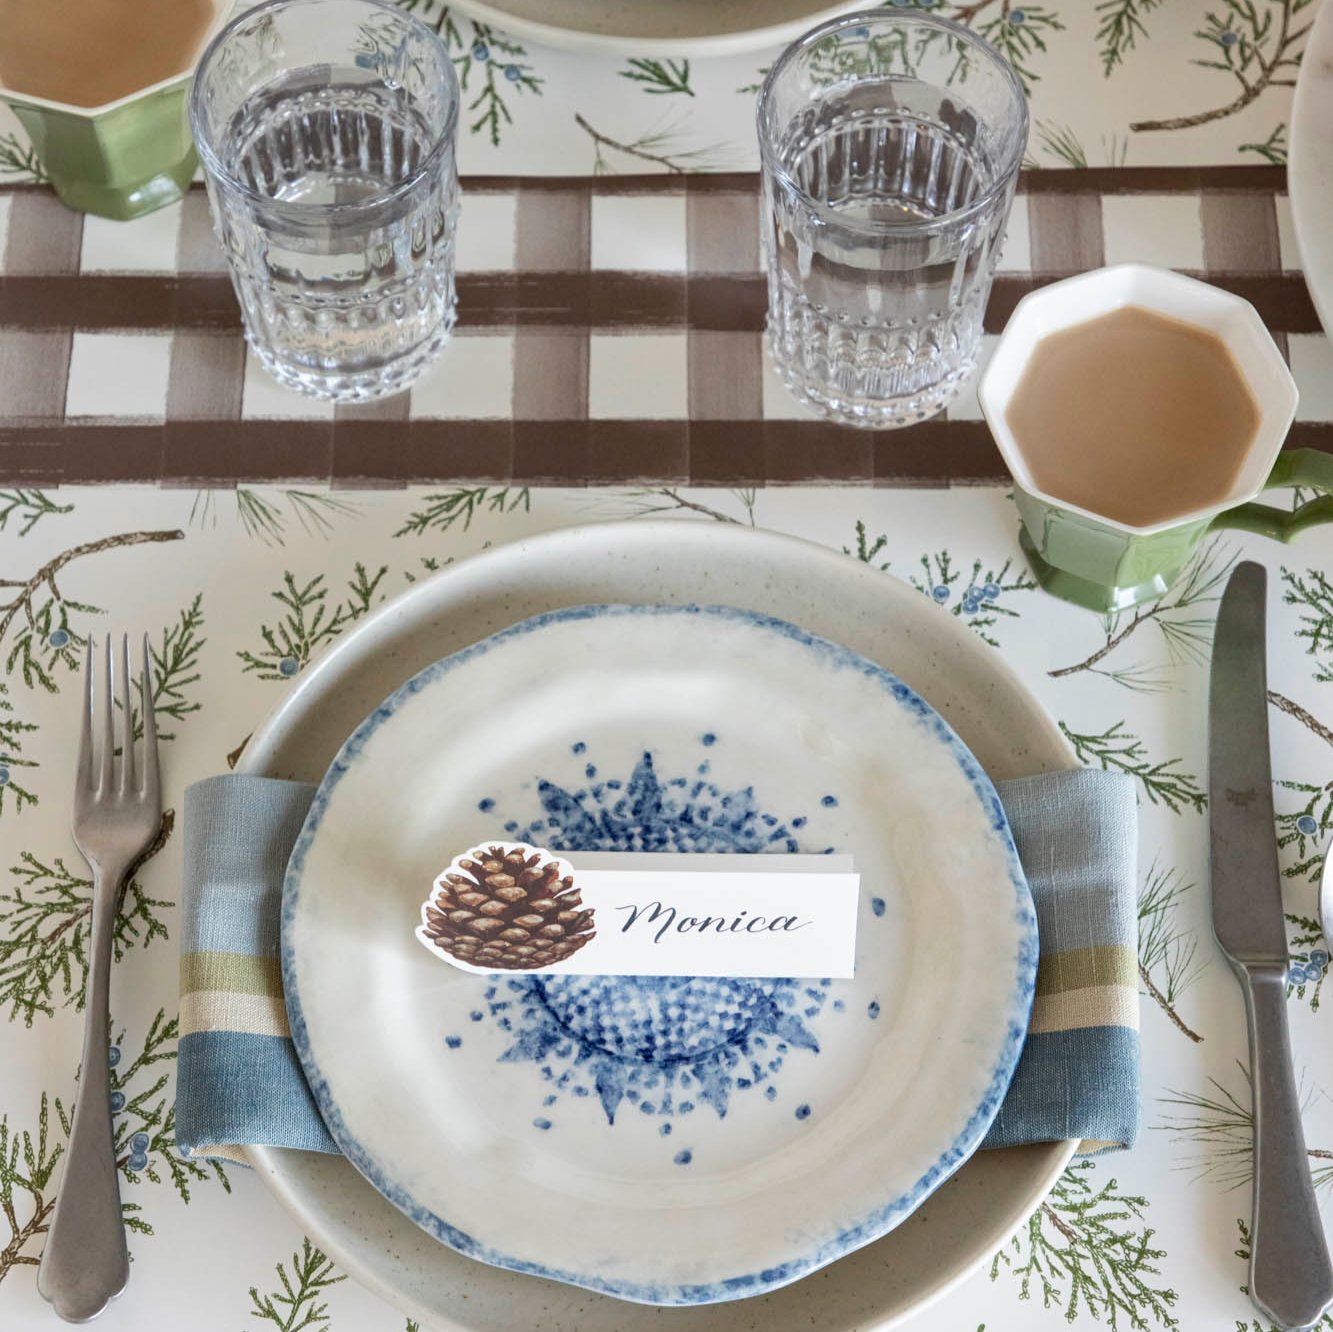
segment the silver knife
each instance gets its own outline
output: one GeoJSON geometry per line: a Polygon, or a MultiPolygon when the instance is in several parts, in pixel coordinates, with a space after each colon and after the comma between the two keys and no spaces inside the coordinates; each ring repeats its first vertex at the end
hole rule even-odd
{"type": "Polygon", "coordinates": [[[1221,601],[1213,647],[1209,715],[1212,916],[1216,939],[1233,966],[1244,991],[1248,1020],[1253,1100],[1254,1173],[1249,1292],[1255,1304],[1282,1328],[1304,1328],[1316,1322],[1333,1301],[1333,1267],[1321,1226],[1302,1129],[1286,1015],[1287,942],[1278,863],[1270,761],[1266,675],[1266,571],[1259,564],[1244,561],[1236,566],[1221,601]]]}

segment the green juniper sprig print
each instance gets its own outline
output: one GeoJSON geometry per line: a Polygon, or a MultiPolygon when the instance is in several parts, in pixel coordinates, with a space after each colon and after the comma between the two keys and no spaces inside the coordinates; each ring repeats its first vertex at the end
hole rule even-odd
{"type": "Polygon", "coordinates": [[[1294,88],[1302,45],[1311,25],[1302,15],[1314,0],[1224,0],[1217,8],[1208,10],[1194,36],[1204,46],[1204,54],[1191,63],[1226,75],[1235,93],[1229,100],[1197,113],[1165,119],[1130,123],[1131,131],[1144,132],[1188,129],[1231,116],[1246,108],[1270,88],[1294,88]]]}
{"type": "Polygon", "coordinates": [[[881,532],[873,541],[869,540],[867,529],[863,520],[858,519],[855,524],[856,550],[843,546],[843,554],[853,556],[861,562],[869,564],[881,571],[887,571],[892,562],[889,558],[882,561],[879,558],[888,545],[888,536],[881,532]]]}
{"type": "MultiPolygon", "coordinates": [[[[194,696],[193,686],[200,682],[199,656],[207,640],[199,636],[203,626],[202,594],[196,594],[189,606],[181,610],[175,623],[163,629],[158,642],[149,639],[148,649],[151,666],[152,694],[159,741],[174,741],[177,733],[163,728],[163,721],[167,717],[180,723],[203,706],[194,696]]],[[[131,711],[133,735],[136,740],[143,739],[143,723],[140,704],[142,671],[134,674],[131,711]]]]}
{"type": "MultiPolygon", "coordinates": [[[[26,850],[9,869],[9,888],[0,892],[0,1010],[7,1010],[10,1022],[20,1019],[30,1028],[37,1016],[53,1016],[57,1006],[72,1006],[80,1012],[85,1006],[92,899],[92,880],[70,870],[63,856],[45,860],[26,850]]],[[[137,870],[163,849],[173,832],[175,815],[170,809],[164,813],[157,837],[131,874],[118,907],[113,937],[113,956],[118,963],[132,948],[144,948],[169,934],[161,913],[173,903],[149,896],[136,877],[137,870]]]]}
{"type": "MultiPolygon", "coordinates": [[[[126,1188],[170,1180],[183,1202],[190,1202],[191,1184],[215,1179],[230,1193],[230,1183],[222,1166],[214,1161],[202,1163],[180,1157],[175,1150],[174,1099],[169,1089],[170,1073],[162,1067],[176,1060],[177,1021],[160,1009],[150,1024],[138,1053],[128,1059],[124,1028],[112,1036],[108,1055],[116,1165],[126,1188]]],[[[47,1232],[55,1201],[51,1178],[64,1151],[71,1125],[70,1114],[61,1098],[42,1092],[35,1131],[12,1124],[8,1111],[0,1119],[0,1212],[10,1236],[0,1251],[0,1283],[16,1267],[37,1265],[40,1257],[34,1242],[47,1232]]],[[[138,1201],[124,1198],[122,1206],[126,1228],[135,1234],[152,1235],[154,1231],[138,1201]]]]}
{"type": "Polygon", "coordinates": [[[1151,760],[1141,739],[1127,730],[1125,722],[1119,720],[1101,732],[1077,733],[1061,720],[1059,728],[1071,745],[1080,764],[1087,766],[1094,763],[1106,770],[1119,771],[1138,778],[1150,803],[1163,805],[1175,814],[1188,807],[1202,814],[1207,804],[1207,797],[1193,774],[1179,770],[1180,760],[1175,758],[1156,762],[1151,760]]]}
{"type": "Polygon", "coordinates": [[[12,519],[20,537],[27,536],[42,518],[52,515],[66,515],[73,511],[73,504],[56,504],[43,490],[18,488],[14,490],[0,490],[0,532],[5,531],[12,519]]]}
{"type": "MultiPolygon", "coordinates": [[[[1252,1255],[1252,1242],[1250,1225],[1238,1217],[1237,1222],[1239,1238],[1238,1246],[1233,1253],[1248,1266],[1252,1255]]],[[[1237,1320],[1235,1324],[1235,1332],[1284,1332],[1274,1324],[1255,1318],[1248,1321],[1237,1320]]],[[[1310,1332],[1333,1332],[1333,1312],[1325,1312],[1316,1323],[1312,1325],[1310,1332]]],[[[1250,1292],[1248,1284],[1238,1286],[1241,1293],[1248,1296],[1250,1292]]]]}
{"type": "Polygon", "coordinates": [[[1095,1181],[1096,1162],[1087,1159],[1069,1166],[1029,1220],[991,1262],[990,1279],[995,1282],[1004,1271],[1018,1279],[1020,1300],[1040,1292],[1044,1309],[1063,1308],[1065,1319],[1072,1323],[1084,1312],[1096,1320],[1104,1317],[1112,1329],[1176,1328],[1179,1322],[1171,1311],[1178,1297],[1173,1289],[1157,1284],[1164,1250],[1153,1245],[1154,1230],[1142,1224],[1147,1203],[1145,1197],[1123,1193],[1114,1177],[1098,1185],[1095,1181]]]}
{"type": "Polygon", "coordinates": [[[1239,153],[1254,153],[1270,164],[1276,166],[1286,166],[1288,159],[1287,125],[1283,122],[1277,125],[1263,141],[1250,142],[1239,145],[1239,153]]]}
{"type": "Polygon", "coordinates": [[[1302,608],[1295,637],[1306,644],[1306,654],[1315,658],[1314,679],[1321,683],[1333,682],[1333,584],[1321,569],[1309,569],[1302,575],[1283,566],[1280,571],[1283,587],[1283,604],[1302,608]]]}
{"type": "Polygon", "coordinates": [[[402,8],[414,13],[436,31],[446,43],[457,72],[462,93],[473,96],[466,109],[475,116],[468,127],[472,133],[485,133],[493,146],[499,146],[504,128],[514,123],[507,96],[527,93],[540,95],[544,81],[527,59],[526,48],[501,34],[486,23],[469,21],[467,37],[450,10],[438,0],[394,0],[402,8]]]}
{"type": "Polygon", "coordinates": [[[411,513],[407,521],[394,535],[398,537],[448,531],[461,521],[462,531],[468,531],[475,517],[484,512],[510,514],[521,508],[524,513],[530,511],[530,491],[528,487],[496,487],[477,486],[430,494],[424,496],[425,508],[411,513]]]}
{"type": "MultiPolygon", "coordinates": [[[[216,1179],[229,1194],[231,1185],[222,1163],[214,1159],[198,1160],[182,1156],[176,1148],[175,1100],[169,1068],[159,1067],[176,1061],[180,1022],[160,1008],[149,1027],[139,1053],[127,1063],[124,1056],[125,1034],[123,1029],[112,1038],[110,1080],[117,1167],[129,1184],[169,1182],[184,1203],[190,1203],[192,1185],[216,1179]]],[[[126,1224],[132,1229],[152,1235],[152,1227],[141,1217],[126,1217],[126,1224]]]]}
{"type": "Polygon", "coordinates": [[[1314,918],[1288,912],[1285,917],[1289,930],[1289,957],[1287,979],[1287,995],[1309,1003],[1312,1011],[1319,1011],[1322,987],[1327,977],[1330,963],[1329,942],[1324,938],[1321,924],[1314,918]]]}
{"type": "Polygon", "coordinates": [[[35,723],[24,721],[16,715],[15,707],[8,695],[8,685],[0,680],[0,815],[4,814],[7,807],[18,813],[28,806],[38,804],[38,795],[22,784],[17,769],[34,769],[38,767],[38,760],[24,756],[25,743],[39,730],[35,723]]]}
{"type": "Polygon", "coordinates": [[[653,95],[683,94],[692,97],[696,95],[690,84],[690,64],[688,60],[666,60],[639,58],[630,58],[628,62],[628,68],[619,72],[621,77],[639,84],[644,92],[653,95]]]}
{"type": "Polygon", "coordinates": [[[272,625],[260,625],[261,648],[257,651],[239,650],[237,654],[243,664],[243,672],[256,674],[260,680],[281,681],[292,679],[307,664],[315,652],[368,612],[375,603],[384,600],[385,594],[380,589],[389,567],[381,565],[373,577],[359,561],[346,585],[347,596],[331,603],[324,574],[316,575],[303,584],[289,571],[284,571],[283,586],[269,594],[284,609],[281,619],[272,625]]]}
{"type": "Polygon", "coordinates": [[[1285,878],[1304,878],[1313,883],[1318,881],[1322,867],[1325,848],[1333,828],[1333,782],[1318,784],[1284,780],[1277,783],[1278,789],[1296,792],[1305,798],[1304,803],[1294,810],[1283,811],[1276,816],[1279,850],[1294,848],[1295,861],[1282,869],[1285,878]]]}
{"type": "Polygon", "coordinates": [[[991,631],[998,625],[1001,617],[1018,618],[1020,613],[1011,606],[999,604],[1001,596],[1010,593],[1035,590],[1037,584],[1024,572],[1011,573],[1013,561],[1008,558],[999,569],[983,568],[982,560],[976,559],[960,594],[955,598],[956,585],[964,578],[961,569],[955,567],[949,551],[942,551],[932,556],[921,555],[919,562],[923,574],[911,576],[910,581],[916,589],[969,624],[985,642],[997,648],[1000,644],[991,631]]]}
{"type": "MultiPolygon", "coordinates": [[[[1025,93],[1031,95],[1033,85],[1041,78],[1032,65],[1033,60],[1047,52],[1047,40],[1052,33],[1062,31],[1065,26],[1057,11],[1040,5],[1017,4],[1007,0],[1000,0],[999,12],[992,18],[976,26],[976,31],[1008,60],[1023,87],[1025,93]]],[[[969,27],[973,12],[979,13],[988,7],[987,0],[962,7],[956,17],[966,14],[969,27]]],[[[965,70],[959,70],[958,77],[965,77],[965,70]]],[[[964,63],[964,57],[959,56],[960,64],[964,63]]]]}
{"type": "Polygon", "coordinates": [[[15,133],[0,134],[0,176],[13,176],[39,184],[49,182],[49,177],[31,145],[21,142],[15,133]]]}
{"type": "MultiPolygon", "coordinates": [[[[307,535],[328,536],[333,530],[336,518],[359,516],[361,509],[357,502],[326,492],[287,488],[269,494],[254,487],[237,487],[233,493],[236,516],[246,535],[267,545],[282,546],[293,519],[307,535]]],[[[190,515],[190,524],[215,525],[217,520],[217,490],[206,489],[197,491],[190,515]]]]}
{"type": "Polygon", "coordinates": [[[76,545],[52,557],[25,580],[0,579],[0,598],[10,588],[13,599],[0,602],[0,646],[10,643],[5,658],[5,671],[12,676],[17,670],[29,688],[39,686],[52,694],[58,690],[57,671],[81,669],[81,653],[87,639],[70,615],[100,614],[99,608],[65,597],[57,580],[71,563],[115,549],[148,543],[170,542],[185,539],[182,531],[161,530],[123,533],[76,545]]]}
{"type": "Polygon", "coordinates": [[[64,1150],[64,1139],[68,1134],[68,1123],[62,1104],[57,1100],[55,1104],[62,1133],[59,1138],[53,1133],[50,1118],[50,1097],[42,1093],[36,1131],[18,1128],[10,1123],[9,1112],[0,1116],[0,1214],[7,1226],[8,1236],[0,1254],[0,1284],[13,1269],[22,1266],[37,1266],[39,1258],[31,1243],[47,1232],[55,1201],[52,1176],[64,1150]]]}
{"type": "Polygon", "coordinates": [[[1135,48],[1139,39],[1148,39],[1145,17],[1161,5],[1165,0],[1103,0],[1095,6],[1098,20],[1097,38],[1104,74],[1109,77],[1114,71],[1135,48]]]}
{"type": "Polygon", "coordinates": [[[1138,962],[1140,978],[1147,992],[1181,1033],[1197,1044],[1204,1038],[1184,1021],[1177,1008],[1178,1000],[1202,974],[1203,964],[1197,960],[1197,938],[1194,931],[1181,926],[1178,917],[1183,898],[1195,888],[1176,868],[1160,868],[1155,861],[1148,870],[1138,904],[1138,962]]]}
{"type": "Polygon", "coordinates": [[[322,1296],[330,1287],[346,1279],[345,1274],[338,1273],[333,1263],[304,1236],[301,1252],[292,1254],[289,1262],[274,1265],[279,1285],[262,1295],[257,1286],[250,1287],[251,1317],[258,1323],[272,1324],[283,1332],[302,1332],[306,1329],[326,1327],[330,1321],[327,1302],[322,1296]]]}

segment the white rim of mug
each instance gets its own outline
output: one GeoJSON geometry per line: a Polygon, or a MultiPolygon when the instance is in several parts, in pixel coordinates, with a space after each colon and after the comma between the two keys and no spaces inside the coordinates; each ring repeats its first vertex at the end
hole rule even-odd
{"type": "Polygon", "coordinates": [[[1030,117],[1028,99],[1013,68],[995,48],[967,28],[952,21],[920,10],[879,9],[855,11],[828,21],[812,29],[784,50],[767,73],[757,98],[756,119],[761,160],[764,170],[796,195],[821,218],[848,229],[869,234],[886,234],[930,230],[967,220],[985,211],[1009,187],[1019,168],[1028,140],[1030,117]],[[968,205],[934,218],[851,222],[800,186],[776,156],[769,132],[771,127],[768,107],[778,78],[795,59],[819,41],[842,30],[859,27],[888,27],[894,25],[910,25],[935,29],[963,43],[1000,72],[1016,102],[1020,122],[1014,148],[997,173],[995,182],[968,205]]]}
{"type": "Polygon", "coordinates": [[[373,211],[409,192],[432,172],[447,148],[453,147],[457,128],[461,94],[453,62],[439,34],[407,10],[387,0],[270,0],[234,16],[208,43],[198,61],[189,97],[189,124],[196,151],[207,172],[260,208],[305,218],[317,211],[321,215],[353,216],[373,211]],[[325,5],[331,3],[356,3],[370,10],[387,11],[418,30],[441,49],[449,100],[445,122],[419,167],[410,175],[371,198],[340,204],[314,204],[276,199],[254,188],[225,166],[203,130],[201,76],[218,51],[234,31],[270,12],[325,5]]]}
{"type": "MultiPolygon", "coordinates": [[[[1088,519],[1092,523],[1130,537],[1150,537],[1198,521],[1209,521],[1233,508],[1255,500],[1267,488],[1263,482],[1237,496],[1202,507],[1190,513],[1139,526],[1108,517],[1073,502],[1060,499],[1036,484],[1007,419],[1007,401],[1001,407],[991,386],[995,358],[993,354],[978,383],[978,403],[992,437],[1016,486],[1039,503],[1088,519]]],[[[1133,260],[1076,273],[1028,293],[1018,302],[999,341],[1004,341],[1021,311],[1058,296],[1063,291],[1097,281],[1140,278],[1167,287],[1205,288],[1237,309],[1247,311],[1272,341],[1272,335],[1252,302],[1213,283],[1170,269],[1133,260]]],[[[1273,406],[1283,425],[1275,432],[1278,442],[1267,468],[1271,470],[1294,420],[1300,393],[1288,366],[1282,381],[1288,391],[1282,404],[1273,406]]],[[[1042,338],[1031,337],[1024,356],[1023,369],[1042,338]]],[[[1053,331],[1064,331],[1099,315],[1071,320],[1053,331]]],[[[1206,327],[1184,316],[1172,313],[1173,318],[1197,328],[1206,327]]],[[[1130,301],[1108,306],[1101,314],[1133,306],[1130,301]]],[[[1242,375],[1257,403],[1259,397],[1248,375],[1242,375]]],[[[1273,343],[1274,353],[1281,357],[1280,349],[1273,343]]]]}

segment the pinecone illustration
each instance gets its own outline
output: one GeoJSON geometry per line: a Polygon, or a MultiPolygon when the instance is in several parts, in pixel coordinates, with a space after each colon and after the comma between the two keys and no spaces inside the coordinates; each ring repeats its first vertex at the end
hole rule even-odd
{"type": "Polygon", "coordinates": [[[425,904],[419,938],[461,961],[482,969],[527,970],[547,966],[570,956],[595,937],[592,909],[582,907],[580,892],[569,875],[561,877],[559,862],[548,854],[526,845],[488,845],[475,848],[454,860],[437,885],[432,899],[425,904]]]}

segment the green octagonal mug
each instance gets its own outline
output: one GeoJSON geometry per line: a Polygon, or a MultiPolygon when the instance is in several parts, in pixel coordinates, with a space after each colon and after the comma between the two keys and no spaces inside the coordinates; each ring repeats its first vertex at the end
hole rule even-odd
{"type": "Polygon", "coordinates": [[[1333,520],[1333,494],[1322,494],[1288,511],[1255,501],[1265,489],[1295,485],[1333,492],[1333,456],[1314,449],[1281,450],[1297,406],[1297,390],[1284,359],[1254,308],[1245,300],[1200,281],[1148,265],[1123,264],[1072,277],[1029,294],[1017,306],[980,381],[980,407],[1015,482],[1015,498],[1023,524],[1020,541],[1041,585],[1053,594],[1097,611],[1117,611],[1165,594],[1210,530],[1241,529],[1285,542],[1306,528],[1333,520]],[[1035,348],[1044,337],[1125,307],[1144,308],[1208,331],[1222,341],[1258,405],[1258,424],[1234,483],[1215,502],[1141,528],[1118,521],[1047,494],[1034,483],[1021,446],[1007,422],[1007,410],[1035,348]]]}

